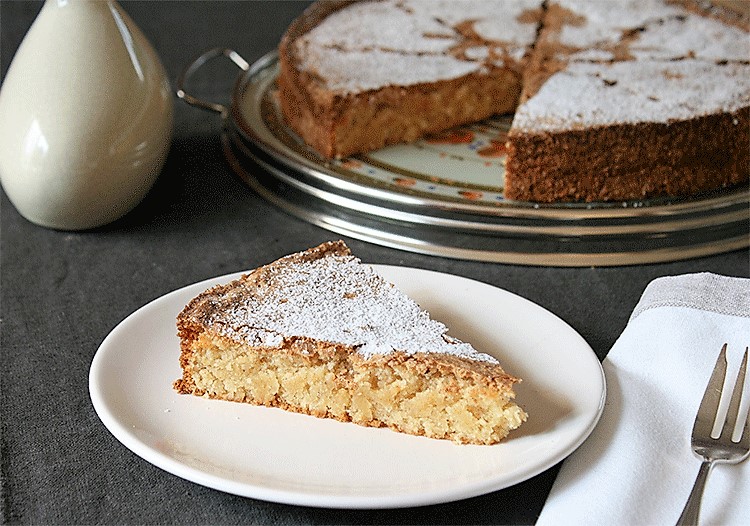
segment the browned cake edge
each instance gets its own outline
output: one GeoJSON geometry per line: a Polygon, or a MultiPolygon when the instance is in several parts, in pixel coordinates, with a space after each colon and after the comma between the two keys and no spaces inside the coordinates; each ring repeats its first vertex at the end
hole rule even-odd
{"type": "Polygon", "coordinates": [[[326,158],[339,158],[375,150],[388,145],[412,142],[427,135],[434,134],[461,125],[480,121],[496,114],[510,113],[516,109],[521,87],[519,76],[513,71],[497,68],[487,74],[471,74],[452,80],[406,87],[392,86],[355,95],[339,96],[323,90],[311,76],[288,68],[288,60],[282,59],[281,73],[278,80],[278,96],[281,110],[287,124],[310,146],[326,158]]]}
{"type": "Polygon", "coordinates": [[[748,182],[750,160],[750,107],[745,107],[735,112],[712,115],[668,123],[623,124],[564,132],[531,134],[511,131],[508,140],[508,154],[506,168],[505,195],[510,199],[551,203],[565,201],[605,201],[643,199],[661,196],[686,196],[748,182]]]}

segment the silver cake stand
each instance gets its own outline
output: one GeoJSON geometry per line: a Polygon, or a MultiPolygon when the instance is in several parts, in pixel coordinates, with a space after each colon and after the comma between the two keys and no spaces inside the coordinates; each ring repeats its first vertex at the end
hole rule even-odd
{"type": "Polygon", "coordinates": [[[178,80],[178,95],[189,104],[219,113],[223,120],[222,140],[226,158],[237,175],[258,194],[289,213],[338,234],[386,246],[435,256],[513,264],[574,267],[629,265],[681,260],[750,247],[750,189],[745,185],[691,198],[609,203],[539,204],[507,200],[502,197],[503,157],[497,151],[482,160],[481,155],[510,121],[498,118],[457,132],[458,138],[390,148],[371,154],[332,162],[321,158],[284,125],[274,95],[278,66],[277,53],[270,53],[251,65],[230,49],[209,49],[188,66],[178,80]],[[230,59],[242,70],[235,82],[229,106],[204,101],[186,93],[183,86],[204,63],[221,56],[230,59]]]}

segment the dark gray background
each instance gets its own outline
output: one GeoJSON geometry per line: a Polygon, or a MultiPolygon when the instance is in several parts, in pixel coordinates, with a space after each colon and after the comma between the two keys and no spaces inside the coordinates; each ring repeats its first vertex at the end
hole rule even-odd
{"type": "MultiPolygon", "coordinates": [[[[19,216],[3,192],[1,203],[1,283],[2,317],[0,409],[1,501],[0,522],[33,524],[94,523],[286,524],[307,523],[534,523],[557,472],[557,467],[506,490],[460,502],[415,509],[375,511],[325,510],[274,504],[233,496],[187,482],[150,465],[119,444],[99,421],[92,408],[87,389],[88,367],[100,342],[118,322],[145,303],[179,287],[217,275],[244,270],[338,236],[284,214],[256,196],[235,177],[224,162],[219,142],[220,123],[217,116],[177,102],[174,140],[164,171],[150,194],[137,209],[112,226],[83,233],[53,231],[34,226],[19,216]]],[[[614,268],[539,268],[457,261],[401,252],[347,239],[354,252],[367,262],[412,266],[452,273],[487,282],[526,297],[559,315],[583,335],[602,359],[625,326],[629,314],[649,281],[659,276],[704,271],[748,277],[748,250],[672,264],[614,268]]],[[[251,62],[275,47],[285,27],[307,4],[298,2],[123,2],[123,6],[153,43],[173,80],[194,55],[214,46],[231,47],[251,62]]],[[[1,2],[0,7],[1,64],[3,76],[20,42],[41,6],[38,2],[1,2]]],[[[237,71],[231,66],[217,66],[192,81],[192,91],[210,100],[226,101],[237,71]]]]}

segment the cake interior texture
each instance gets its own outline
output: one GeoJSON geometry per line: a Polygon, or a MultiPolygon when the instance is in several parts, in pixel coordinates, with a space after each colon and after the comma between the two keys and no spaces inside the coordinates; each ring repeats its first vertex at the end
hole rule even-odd
{"type": "Polygon", "coordinates": [[[457,442],[487,444],[498,442],[525,420],[525,414],[505,391],[491,385],[484,385],[450,370],[428,365],[422,361],[401,356],[367,363],[352,357],[349,351],[333,345],[305,345],[279,352],[267,348],[238,345],[223,338],[203,334],[195,342],[190,368],[194,369],[191,392],[213,398],[282,408],[287,410],[375,427],[390,427],[397,431],[436,438],[448,438],[457,442]]]}
{"type": "Polygon", "coordinates": [[[173,386],[181,393],[271,407],[373,427],[387,427],[400,432],[463,443],[494,444],[526,420],[526,413],[514,402],[513,384],[520,380],[506,373],[494,358],[444,334],[445,326],[429,318],[417,305],[349,254],[342,242],[325,244],[267,265],[233,283],[209,290],[193,300],[178,317],[183,375],[173,386]],[[307,300],[322,304],[335,303],[337,308],[313,308],[320,324],[309,320],[307,300]],[[321,282],[341,278],[328,297],[321,282]],[[308,299],[296,302],[290,294],[308,290],[308,299]],[[381,301],[374,317],[367,318],[367,306],[381,301]],[[394,319],[384,318],[385,310],[393,310],[394,319]],[[377,325],[386,322],[395,322],[396,328],[377,325]]]}

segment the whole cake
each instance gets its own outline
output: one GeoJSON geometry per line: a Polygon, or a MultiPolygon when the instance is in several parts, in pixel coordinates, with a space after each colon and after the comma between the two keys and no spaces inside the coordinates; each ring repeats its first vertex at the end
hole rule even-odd
{"type": "Polygon", "coordinates": [[[746,13],[695,0],[622,0],[615,2],[592,0],[369,0],[316,3],[290,26],[280,45],[279,103],[286,122],[308,144],[326,158],[338,158],[417,138],[502,113],[515,113],[508,139],[504,189],[506,198],[542,202],[629,200],[661,196],[684,196],[747,182],[750,164],[750,32],[746,13]]]}
{"type": "Polygon", "coordinates": [[[474,349],[471,345],[448,336],[446,326],[434,320],[413,301],[353,256],[343,242],[332,242],[280,259],[227,284],[207,290],[191,301],[177,317],[183,375],[173,386],[181,393],[268,406],[375,427],[386,426],[401,432],[464,443],[487,444],[497,443],[526,419],[526,414],[514,401],[513,384],[520,380],[506,373],[496,359],[474,349]]]}

